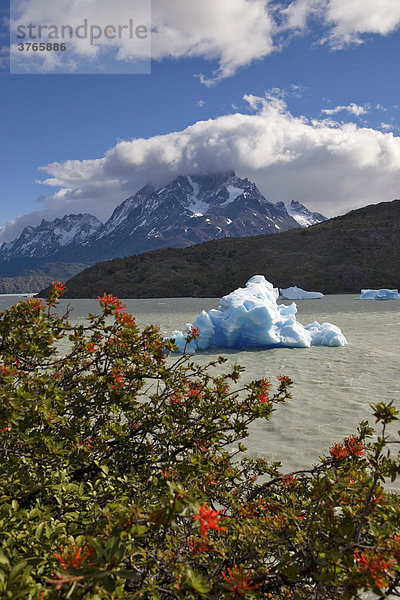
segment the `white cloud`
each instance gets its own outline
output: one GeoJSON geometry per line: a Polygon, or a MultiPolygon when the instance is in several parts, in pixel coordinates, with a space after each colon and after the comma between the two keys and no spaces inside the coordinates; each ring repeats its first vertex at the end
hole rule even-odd
{"type": "Polygon", "coordinates": [[[285,24],[288,29],[292,29],[302,31],[307,28],[307,23],[310,17],[319,15],[322,19],[326,5],[326,1],[322,0],[294,0],[287,7],[282,10],[282,14],[285,18],[286,22],[285,24]]]}
{"type": "Polygon", "coordinates": [[[157,30],[152,39],[152,54],[155,59],[191,57],[201,57],[218,60],[219,68],[210,79],[201,75],[203,83],[211,83],[219,79],[234,74],[239,67],[248,65],[255,60],[265,57],[274,50],[273,35],[276,27],[271,13],[268,9],[269,0],[201,0],[185,0],[184,4],[181,0],[153,0],[152,18],[157,30]]]}
{"type": "Polygon", "coordinates": [[[392,132],[395,134],[399,135],[400,133],[400,126],[397,125],[393,123],[381,122],[379,126],[380,129],[386,132],[392,132]]]}
{"type": "MultiPolygon", "coordinates": [[[[332,48],[341,48],[350,43],[361,43],[367,34],[387,35],[400,27],[400,0],[293,0],[288,6],[285,0],[152,0],[152,56],[154,60],[196,58],[202,58],[214,62],[216,67],[212,74],[198,74],[200,80],[207,85],[234,74],[239,69],[267,56],[280,49],[283,41],[294,33],[302,35],[308,33],[310,19],[316,20],[326,28],[321,41],[328,41],[332,48]]],[[[102,27],[112,24],[117,26],[128,22],[132,15],[133,1],[135,19],[140,20],[139,14],[145,4],[145,0],[73,0],[13,0],[12,6],[21,7],[20,23],[50,23],[69,24],[74,27],[81,25],[85,14],[93,15],[92,21],[102,27]]],[[[112,51],[116,63],[128,63],[138,57],[144,58],[150,49],[143,43],[134,44],[127,38],[107,40],[103,37],[98,46],[76,39],[67,42],[73,51],[62,56],[47,56],[54,53],[37,53],[32,59],[33,65],[44,60],[47,71],[59,68],[61,60],[66,60],[66,70],[79,70],[83,65],[109,58],[112,51]]],[[[15,52],[12,59],[17,61],[20,53],[15,52]]]]}
{"type": "Polygon", "coordinates": [[[11,0],[11,72],[37,71],[42,72],[52,72],[62,69],[62,72],[90,72],[94,67],[105,72],[113,72],[112,65],[135,58],[150,61],[151,40],[148,34],[145,39],[141,39],[135,34],[136,26],[145,25],[149,31],[151,26],[150,17],[150,0],[73,0],[56,0],[11,0]],[[19,52],[18,44],[22,42],[39,42],[66,43],[66,51],[19,52]],[[132,36],[129,30],[132,20],[132,36]]]}
{"type": "Polygon", "coordinates": [[[360,35],[372,33],[375,34],[386,35],[397,29],[400,25],[400,0],[330,0],[328,4],[326,15],[326,21],[333,26],[331,38],[337,45],[358,42],[362,41],[360,35]]]}
{"type": "Polygon", "coordinates": [[[273,201],[287,201],[293,198],[305,203],[309,208],[331,216],[368,204],[391,200],[400,196],[400,138],[392,133],[326,119],[310,121],[304,117],[295,117],[288,111],[283,99],[265,98],[249,95],[244,98],[253,110],[251,114],[235,113],[204,121],[199,121],[184,130],[152,137],[121,141],[101,158],[94,160],[55,162],[43,168],[50,176],[45,183],[60,189],[43,204],[43,210],[36,214],[21,217],[0,236],[4,241],[15,237],[19,228],[45,216],[49,218],[75,212],[89,212],[104,220],[110,215],[115,206],[146,184],[163,185],[179,174],[204,173],[234,168],[239,175],[246,176],[255,181],[267,198],[273,201]]]}
{"type": "Polygon", "coordinates": [[[305,86],[293,84],[291,84],[290,89],[291,95],[295,97],[296,98],[300,98],[303,96],[307,89],[307,87],[305,86]]]}
{"type": "MultiPolygon", "coordinates": [[[[199,74],[204,83],[209,84],[235,73],[237,69],[266,56],[274,50],[273,35],[276,27],[272,13],[268,6],[270,0],[184,0],[153,0],[151,19],[152,34],[151,39],[151,55],[154,60],[190,58],[199,57],[217,62],[218,67],[210,77],[199,74]]],[[[146,22],[146,15],[140,2],[132,0],[73,0],[57,0],[13,0],[14,5],[22,11],[15,10],[14,22],[41,24],[71,25],[74,29],[82,24],[86,16],[91,24],[104,28],[108,25],[117,26],[127,23],[132,16],[132,4],[136,23],[146,22]]],[[[68,68],[78,69],[91,60],[101,60],[106,50],[116,52],[116,60],[129,62],[137,56],[145,58],[149,47],[139,43],[135,44],[126,36],[106,40],[104,36],[93,45],[88,44],[86,40],[74,39],[66,41],[73,53],[66,52],[60,59],[68,59],[68,68]]],[[[47,52],[35,54],[35,62],[46,59],[47,52]]],[[[54,65],[47,60],[46,69],[59,66],[53,57],[54,65]]]]}
{"type": "Polygon", "coordinates": [[[358,117],[368,113],[368,111],[365,107],[361,106],[354,103],[350,103],[349,105],[345,106],[341,105],[335,107],[331,109],[324,109],[320,112],[329,116],[345,111],[358,117]]]}
{"type": "Polygon", "coordinates": [[[328,28],[328,35],[321,41],[327,41],[335,50],[350,44],[358,44],[363,42],[365,34],[372,34],[387,35],[400,27],[400,0],[293,0],[287,8],[282,11],[286,19],[286,27],[302,32],[307,30],[308,21],[312,18],[317,19],[328,28]]]}

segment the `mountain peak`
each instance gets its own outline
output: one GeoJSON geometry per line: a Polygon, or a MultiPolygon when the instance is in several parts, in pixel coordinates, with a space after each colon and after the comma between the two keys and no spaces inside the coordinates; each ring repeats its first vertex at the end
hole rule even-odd
{"type": "Polygon", "coordinates": [[[327,220],[328,218],[317,212],[312,212],[302,204],[295,200],[291,200],[290,205],[286,207],[288,214],[298,222],[301,227],[308,227],[327,220]]]}
{"type": "Polygon", "coordinates": [[[235,170],[228,170],[226,171],[222,171],[209,174],[205,174],[191,175],[188,178],[196,182],[204,188],[213,188],[218,187],[236,178],[235,170]]]}
{"type": "Polygon", "coordinates": [[[9,261],[14,258],[29,257],[50,257],[66,247],[73,245],[82,245],[98,231],[103,225],[97,218],[89,214],[71,214],[66,215],[61,218],[57,218],[53,221],[42,220],[39,226],[35,227],[29,226],[25,227],[19,238],[8,243],[4,243],[0,249],[0,261],[9,261]]]}
{"type": "Polygon", "coordinates": [[[289,215],[283,205],[278,207],[265,198],[253,182],[238,177],[233,170],[206,174],[179,175],[162,187],[156,188],[149,186],[144,187],[117,207],[92,245],[92,252],[98,257],[123,256],[135,254],[162,247],[184,247],[204,241],[225,237],[237,237],[269,233],[278,233],[298,226],[298,222],[289,215]]]}

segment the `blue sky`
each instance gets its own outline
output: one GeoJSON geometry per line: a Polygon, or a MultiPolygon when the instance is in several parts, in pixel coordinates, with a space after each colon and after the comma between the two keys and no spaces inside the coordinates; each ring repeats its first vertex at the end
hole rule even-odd
{"type": "Polygon", "coordinates": [[[178,174],[231,168],[255,181],[270,201],[297,199],[310,207],[331,216],[361,205],[400,198],[400,82],[398,60],[400,45],[400,9],[398,0],[346,0],[347,14],[342,14],[338,0],[303,0],[268,2],[261,0],[213,0],[218,6],[211,23],[207,21],[208,0],[204,0],[204,15],[195,0],[185,0],[187,7],[192,3],[201,14],[179,16],[179,1],[153,0],[153,16],[159,29],[153,45],[154,58],[150,75],[9,74],[5,60],[0,75],[0,118],[2,175],[0,179],[0,242],[15,238],[25,225],[73,212],[89,212],[104,220],[119,203],[146,183],[162,184],[178,174]],[[263,25],[255,13],[253,23],[248,8],[264,10],[266,21],[263,25]],[[245,23],[238,39],[235,27],[242,10],[245,23]],[[163,40],[161,25],[174,35],[163,40]]]}

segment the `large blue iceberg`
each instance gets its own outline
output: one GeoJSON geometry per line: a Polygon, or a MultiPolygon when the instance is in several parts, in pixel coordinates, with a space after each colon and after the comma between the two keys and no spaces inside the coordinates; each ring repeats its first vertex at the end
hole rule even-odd
{"type": "Polygon", "coordinates": [[[283,299],[295,300],[298,299],[322,299],[324,295],[323,293],[319,292],[310,291],[306,291],[296,286],[293,286],[285,289],[280,288],[280,294],[283,299]]]}
{"type": "Polygon", "coordinates": [[[316,321],[305,327],[296,321],[297,308],[294,302],[289,306],[276,304],[280,292],[261,275],[256,275],[248,281],[245,288],[239,288],[221,299],[219,307],[208,312],[202,311],[191,324],[187,324],[187,331],[175,331],[171,337],[175,339],[175,344],[181,352],[185,349],[189,352],[217,348],[226,348],[241,349],[249,347],[276,348],[276,347],[305,348],[313,345],[336,346],[343,346],[348,343],[338,327],[329,323],[320,324],[316,321]],[[192,327],[198,328],[198,338],[187,344],[187,336],[192,327]]]}
{"type": "Polygon", "coordinates": [[[397,289],[361,289],[361,294],[358,299],[367,300],[365,299],[381,300],[385,300],[400,299],[400,295],[397,289]]]}

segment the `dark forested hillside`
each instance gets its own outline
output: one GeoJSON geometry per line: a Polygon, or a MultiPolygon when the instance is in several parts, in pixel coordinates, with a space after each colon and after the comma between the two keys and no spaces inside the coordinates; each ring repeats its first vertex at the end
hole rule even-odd
{"type": "Polygon", "coordinates": [[[262,274],[277,287],[296,285],[309,290],[317,290],[326,293],[358,293],[361,288],[400,287],[400,200],[393,201],[365,207],[305,229],[293,229],[277,235],[263,235],[238,239],[230,238],[207,242],[183,249],[165,249],[152,251],[141,255],[99,263],[85,270],[69,280],[67,297],[96,297],[105,291],[123,298],[172,297],[210,297],[221,296],[242,285],[254,274],[262,274]]]}

